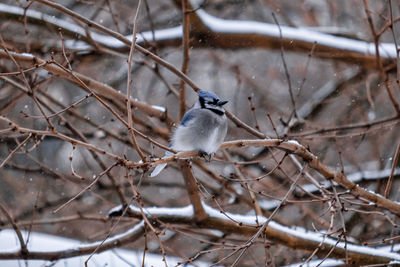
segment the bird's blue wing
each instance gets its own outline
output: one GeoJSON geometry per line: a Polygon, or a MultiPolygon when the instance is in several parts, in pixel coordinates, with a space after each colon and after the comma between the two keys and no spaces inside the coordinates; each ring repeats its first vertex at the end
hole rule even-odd
{"type": "Polygon", "coordinates": [[[187,126],[189,122],[193,120],[196,114],[195,111],[197,110],[193,109],[185,113],[185,114],[182,119],[181,124],[181,125],[186,126],[187,126]]]}

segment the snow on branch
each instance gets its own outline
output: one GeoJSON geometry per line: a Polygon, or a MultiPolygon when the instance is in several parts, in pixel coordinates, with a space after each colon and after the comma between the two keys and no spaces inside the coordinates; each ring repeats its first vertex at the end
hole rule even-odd
{"type": "MultiPolygon", "coordinates": [[[[312,43],[317,43],[317,47],[316,52],[328,51],[332,52],[331,56],[340,58],[347,56],[351,53],[355,53],[352,57],[366,57],[371,56],[375,61],[375,44],[372,42],[368,42],[335,36],[310,30],[302,27],[297,28],[285,26],[280,26],[283,40],[280,39],[279,27],[274,24],[252,21],[244,21],[219,19],[207,13],[200,8],[196,12],[202,22],[213,34],[229,34],[233,39],[236,35],[246,39],[246,36],[253,38],[257,42],[270,42],[283,41],[283,45],[287,48],[297,49],[303,46],[310,52],[312,43]]],[[[396,59],[396,48],[394,43],[380,43],[379,48],[380,55],[384,58],[396,59]]],[[[269,44],[256,44],[260,46],[275,46],[271,43],[269,44]]],[[[250,40],[244,40],[248,42],[250,40]]]]}
{"type": "MultiPolygon", "coordinates": [[[[68,40],[64,43],[66,48],[76,50],[85,50],[92,49],[87,34],[86,29],[73,22],[40,12],[31,8],[26,11],[26,16],[30,22],[41,24],[44,22],[61,29],[72,37],[75,36],[83,37],[87,42],[76,40],[68,40]]],[[[158,30],[154,32],[155,37],[153,41],[153,34],[151,31],[146,31],[141,33],[137,33],[137,37],[136,44],[142,44],[146,42],[152,42],[156,41],[160,42],[166,40],[170,41],[175,39],[179,41],[182,37],[182,27],[180,26],[171,28],[158,30]]],[[[116,38],[102,34],[97,33],[89,30],[91,40],[104,46],[113,49],[129,49],[128,46],[116,38]]],[[[16,6],[0,3],[0,13],[4,16],[19,18],[24,17],[24,9],[16,6]]],[[[124,36],[128,39],[132,39],[132,34],[124,36]]]]}
{"type": "MultiPolygon", "coordinates": [[[[346,175],[349,180],[354,183],[358,183],[364,181],[369,181],[383,179],[388,179],[391,173],[391,169],[382,169],[384,170],[362,171],[358,172],[350,173],[346,175]]],[[[301,191],[299,188],[298,192],[302,192],[303,190],[308,193],[314,193],[319,192],[321,188],[328,189],[334,186],[339,185],[335,182],[331,183],[326,180],[321,182],[320,182],[318,186],[314,184],[307,184],[301,185],[301,191]]],[[[263,200],[259,202],[260,206],[265,210],[270,210],[275,208],[282,202],[278,200],[263,200]]],[[[394,171],[394,175],[396,176],[400,175],[400,168],[396,168],[394,171]]]]}
{"type": "MultiPolygon", "coordinates": [[[[40,12],[30,8],[26,12],[26,16],[30,21],[38,24],[47,23],[62,29],[71,36],[79,36],[87,39],[88,37],[85,29],[75,23],[40,12]]],[[[172,28],[155,31],[155,40],[153,40],[153,35],[151,31],[141,32],[143,33],[137,33],[137,44],[141,44],[147,42],[159,41],[166,40],[181,39],[182,33],[182,26],[178,26],[172,28]]],[[[94,41],[106,47],[116,49],[129,49],[124,43],[117,39],[109,36],[97,33],[93,31],[90,31],[90,38],[94,41]]],[[[19,18],[24,16],[24,9],[16,6],[0,3],[0,15],[19,18]]],[[[67,40],[65,43],[66,48],[76,50],[89,50],[92,46],[87,42],[76,40],[67,40]]],[[[132,35],[126,35],[126,38],[132,39],[132,35]]]]}
{"type": "Polygon", "coordinates": [[[133,227],[125,232],[114,236],[108,239],[103,242],[96,242],[85,244],[73,246],[72,248],[61,250],[54,250],[54,248],[42,251],[35,251],[30,249],[22,255],[20,249],[10,249],[5,252],[0,252],[0,259],[20,259],[21,257],[25,259],[33,259],[54,260],[73,257],[75,256],[88,255],[94,253],[98,253],[114,248],[119,247],[125,244],[133,242],[141,237],[144,233],[144,221],[141,221],[133,227]]]}
{"type": "MultiPolygon", "coordinates": [[[[348,180],[354,183],[358,183],[359,182],[373,180],[386,179],[389,177],[392,170],[390,169],[384,169],[382,170],[361,171],[348,174],[347,175],[348,180]]],[[[302,185],[302,189],[310,193],[318,192],[320,188],[319,188],[312,184],[308,184],[306,185],[302,185]]],[[[328,181],[323,181],[325,182],[320,183],[320,186],[326,189],[330,188],[333,184],[328,181]]],[[[395,168],[394,173],[395,176],[400,175],[400,168],[395,168]]],[[[335,183],[334,181],[333,185],[337,185],[336,181],[335,183]]]]}
{"type": "MultiPolygon", "coordinates": [[[[346,242],[328,237],[321,233],[310,231],[300,227],[290,227],[284,226],[274,221],[270,221],[265,231],[266,236],[271,240],[292,248],[311,251],[319,247],[318,255],[324,255],[332,249],[331,257],[343,258],[346,253],[350,259],[361,264],[386,263],[391,261],[400,260],[399,254],[377,248],[363,246],[346,242]]],[[[192,205],[181,207],[175,207],[171,208],[165,207],[154,207],[142,208],[143,212],[138,207],[131,205],[127,213],[130,216],[142,219],[143,213],[150,219],[161,221],[164,223],[189,224],[195,224],[201,228],[210,229],[214,229],[237,234],[242,234],[248,236],[252,236],[257,232],[259,227],[268,220],[266,217],[260,216],[235,214],[218,210],[203,203],[202,204],[208,217],[201,222],[195,222],[193,219],[194,214],[192,205]]],[[[109,214],[116,213],[122,209],[122,206],[117,206],[110,211],[109,214]]]]}
{"type": "MultiPolygon", "coordinates": [[[[221,19],[216,6],[182,8],[183,24],[192,31],[183,38],[181,25],[163,30],[165,19],[174,17],[172,23],[179,21],[173,6],[139,11],[144,25],[149,21],[152,31],[123,35],[130,26],[127,15],[135,13],[134,30],[140,5],[114,2],[67,4],[62,1],[37,0],[22,4],[0,4],[0,16],[6,30],[0,44],[1,80],[6,96],[0,97],[2,154],[0,168],[11,177],[4,176],[5,189],[17,198],[23,197],[23,202],[14,201],[6,195],[2,229],[13,227],[17,235],[24,229],[71,222],[70,228],[80,230],[84,239],[93,233],[97,236],[99,227],[80,223],[88,218],[106,223],[104,229],[110,238],[103,241],[51,249],[34,247],[20,233],[19,246],[0,251],[0,259],[55,259],[93,253],[136,241],[153,252],[160,249],[164,258],[169,253],[179,254],[181,236],[193,240],[193,247],[182,255],[190,262],[209,254],[216,265],[227,260],[235,265],[250,246],[267,252],[264,265],[268,265],[277,249],[266,247],[274,243],[286,251],[294,251],[291,261],[296,262],[309,254],[305,264],[316,258],[335,258],[349,264],[379,264],[399,261],[399,255],[377,246],[397,243],[395,228],[399,225],[400,205],[394,191],[399,182],[393,175],[400,175],[400,169],[395,168],[400,154],[394,147],[399,114],[391,115],[384,89],[395,107],[397,103],[394,78],[395,44],[379,42],[381,34],[391,31],[399,18],[386,19],[386,11],[378,11],[386,23],[379,33],[373,33],[374,43],[321,33],[305,27],[290,27],[267,23],[243,20],[221,19]],[[230,102],[225,114],[231,120],[228,140],[208,163],[195,151],[176,152],[166,144],[178,118],[173,96],[163,94],[166,87],[178,99],[180,117],[192,101],[192,94],[185,97],[184,82],[197,92],[208,87],[230,102]],[[262,50],[281,49],[282,66],[258,55],[262,50]],[[152,168],[170,161],[172,166],[155,180],[147,177],[152,168]],[[145,220],[122,234],[114,235],[120,219],[130,223],[145,220]],[[194,46],[207,49],[192,50],[193,58],[183,56],[182,69],[175,65],[183,42],[184,53],[194,46]],[[98,209],[111,205],[117,207],[110,211],[109,218],[97,215],[98,209]],[[287,106],[287,93],[279,91],[287,81],[292,104],[287,106]],[[50,219],[35,219],[51,212],[56,214],[50,219]],[[296,186],[303,191],[290,198],[296,186]],[[370,180],[383,179],[373,188],[370,180]],[[174,46],[172,55],[162,48],[174,46]],[[132,62],[133,51],[142,54],[132,62]],[[336,59],[353,63],[338,65],[336,59]],[[42,191],[42,178],[49,187],[42,191]],[[129,140],[128,132],[140,142],[129,140]],[[185,67],[186,63],[194,67],[191,72],[185,67]],[[129,50],[128,68],[124,61],[129,50]],[[86,11],[98,10],[90,17],[86,11]],[[178,79],[180,92],[174,88],[178,79]],[[314,60],[315,56],[331,60],[314,60]],[[384,195],[382,189],[389,176],[384,195]],[[120,216],[114,225],[113,216],[120,216]],[[164,151],[173,152],[162,157],[164,151]]],[[[301,16],[308,19],[308,12],[301,10],[301,16]]],[[[269,52],[268,59],[278,54],[269,52]]]]}
{"type": "MultiPolygon", "coordinates": [[[[196,47],[211,46],[222,48],[234,49],[259,47],[273,49],[279,49],[282,45],[288,50],[299,51],[308,54],[314,43],[318,44],[313,55],[326,58],[334,58],[347,61],[363,62],[372,67],[376,59],[376,51],[374,43],[327,34],[300,27],[280,26],[283,38],[280,38],[279,29],[277,25],[263,22],[221,19],[211,15],[202,9],[198,9],[193,15],[200,19],[190,20],[194,23],[201,23],[201,25],[194,25],[194,30],[191,34],[192,46],[196,47]],[[203,38],[207,38],[206,43],[203,38]]],[[[32,22],[41,24],[45,22],[63,30],[72,37],[82,39],[86,41],[74,40],[67,40],[65,44],[68,49],[81,50],[86,50],[91,48],[90,42],[95,42],[110,49],[125,50],[130,49],[125,43],[112,36],[95,32],[84,28],[72,22],[49,15],[29,8],[26,13],[26,17],[32,22]],[[88,30],[90,36],[86,35],[88,30]]],[[[182,34],[182,25],[166,29],[155,30],[154,34],[150,31],[138,33],[136,43],[142,45],[148,42],[157,42],[159,46],[168,45],[176,46],[181,44],[182,34]]],[[[0,15],[9,17],[20,18],[24,16],[24,9],[19,7],[0,3],[0,15]]],[[[396,59],[396,48],[394,43],[379,43],[379,52],[382,59],[389,60],[396,59]]],[[[132,39],[132,35],[126,35],[126,39],[132,39]]],[[[39,1],[45,4],[45,1],[39,1]]]]}

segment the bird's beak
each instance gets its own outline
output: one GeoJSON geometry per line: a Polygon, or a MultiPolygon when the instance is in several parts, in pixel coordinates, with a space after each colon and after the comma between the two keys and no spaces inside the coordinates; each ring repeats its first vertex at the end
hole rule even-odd
{"type": "Polygon", "coordinates": [[[218,101],[217,105],[219,106],[223,106],[224,105],[229,102],[227,101],[220,101],[222,100],[218,101]]]}

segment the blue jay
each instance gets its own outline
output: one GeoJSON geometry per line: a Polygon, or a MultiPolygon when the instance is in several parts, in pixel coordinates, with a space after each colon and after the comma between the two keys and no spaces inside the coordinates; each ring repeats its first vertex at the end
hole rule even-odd
{"type": "MultiPolygon", "coordinates": [[[[228,101],[221,100],[218,96],[211,92],[207,91],[198,91],[198,102],[189,110],[184,115],[180,124],[174,133],[171,140],[170,145],[171,148],[178,151],[198,151],[201,155],[210,157],[217,151],[224,140],[227,132],[227,119],[223,107],[228,101]]],[[[157,165],[150,175],[151,178],[157,175],[164,169],[167,163],[157,165]]],[[[168,151],[165,154],[165,156],[171,156],[174,154],[168,151]]]]}

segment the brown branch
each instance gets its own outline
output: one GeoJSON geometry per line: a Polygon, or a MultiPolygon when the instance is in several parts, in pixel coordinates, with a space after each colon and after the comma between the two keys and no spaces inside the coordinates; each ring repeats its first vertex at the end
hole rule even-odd
{"type": "Polygon", "coordinates": [[[132,75],[132,61],[136,43],[136,30],[137,18],[139,13],[141,2],[141,0],[139,0],[136,12],[133,21],[132,46],[131,44],[127,62],[128,66],[127,81],[127,85],[126,102],[128,122],[128,128],[130,135],[132,144],[139,155],[143,162],[147,161],[145,156],[137,142],[133,128],[132,112],[131,101],[130,102],[131,96],[131,91],[132,83],[133,83],[131,75],[132,75]]]}
{"type": "Polygon", "coordinates": [[[99,153],[109,157],[125,165],[132,165],[129,161],[121,157],[96,146],[79,140],[65,135],[61,133],[54,131],[38,130],[21,127],[16,124],[7,118],[3,116],[0,116],[0,120],[7,122],[14,132],[18,132],[22,134],[28,133],[32,133],[38,135],[49,136],[53,136],[63,140],[72,144],[75,144],[84,147],[89,150],[92,150],[99,153]]]}
{"type": "Polygon", "coordinates": [[[236,116],[227,110],[225,110],[225,113],[226,115],[237,127],[242,128],[246,131],[259,138],[267,138],[267,136],[261,132],[250,126],[242,121],[236,116]]]}
{"type": "MultiPolygon", "coordinates": [[[[310,137],[314,138],[319,137],[325,137],[322,134],[338,132],[345,131],[352,131],[357,130],[364,129],[368,131],[372,131],[377,128],[382,127],[382,125],[390,124],[394,123],[396,124],[400,122],[400,115],[395,115],[397,116],[393,116],[373,121],[365,123],[357,123],[340,126],[335,126],[335,127],[319,129],[319,130],[308,131],[297,133],[292,133],[288,134],[288,138],[295,138],[310,137]]],[[[334,136],[340,136],[338,133],[334,136]]]]}
{"type": "MultiPolygon", "coordinates": [[[[199,159],[195,159],[194,162],[200,169],[202,171],[209,176],[223,187],[233,194],[241,201],[243,201],[247,206],[251,207],[255,204],[253,204],[252,200],[248,199],[245,195],[239,192],[239,190],[236,190],[231,184],[227,183],[226,182],[226,181],[222,176],[218,175],[205,166],[205,164],[199,159]]],[[[264,210],[263,213],[265,215],[269,215],[269,211],[264,210]]]]}
{"type": "MultiPolygon", "coordinates": [[[[375,47],[376,61],[376,65],[377,67],[380,71],[381,78],[383,79],[387,93],[392,104],[398,115],[399,113],[400,115],[400,108],[399,104],[396,100],[390,88],[388,76],[384,69],[380,54],[379,47],[379,35],[377,35],[373,22],[371,15],[371,11],[369,9],[367,0],[363,0],[364,8],[367,18],[368,23],[373,36],[375,47]]],[[[396,56],[398,54],[397,50],[396,52],[396,56]]],[[[398,49],[396,46],[396,50],[398,49]]]]}
{"type": "MultiPolygon", "coordinates": [[[[128,46],[132,45],[131,41],[121,34],[113,31],[95,22],[90,20],[67,8],[59,4],[51,2],[47,0],[34,0],[36,1],[52,7],[63,12],[84,23],[90,26],[119,40],[128,46]]],[[[159,64],[163,66],[189,85],[196,92],[200,91],[200,87],[198,86],[187,76],[170,63],[164,60],[142,47],[136,44],[134,48],[144,55],[148,57],[159,64]]],[[[243,127],[247,131],[260,138],[265,138],[264,134],[254,129],[243,122],[238,118],[234,115],[228,111],[226,111],[226,116],[230,119],[239,127],[243,127]]],[[[314,46],[314,43],[311,45],[314,46]]]]}
{"type": "Polygon", "coordinates": [[[389,197],[392,184],[394,177],[394,172],[396,168],[400,155],[400,142],[399,142],[396,149],[392,164],[391,172],[387,182],[385,190],[383,195],[386,199],[387,198],[389,197]]]}
{"type": "Polygon", "coordinates": [[[77,194],[52,212],[55,213],[59,211],[84,193],[89,190],[98,182],[100,178],[109,172],[116,166],[117,166],[117,163],[114,163],[100,174],[96,176],[96,178],[87,186],[77,194]]]}
{"type": "MultiPolygon", "coordinates": [[[[70,223],[74,221],[87,221],[100,222],[105,224],[109,222],[110,221],[107,217],[96,215],[92,215],[78,214],[76,215],[65,216],[58,218],[52,218],[44,219],[32,220],[32,219],[24,221],[18,221],[17,225],[20,227],[26,227],[36,225],[44,225],[49,224],[51,225],[65,223],[70,223]]],[[[121,219],[125,222],[131,222],[136,219],[130,218],[123,218],[121,219]]],[[[11,224],[7,224],[5,225],[0,227],[0,229],[4,229],[8,228],[12,226],[11,224]]]]}
{"type": "Polygon", "coordinates": [[[0,36],[0,41],[6,55],[8,56],[18,69],[20,73],[23,78],[23,81],[30,94],[36,105],[42,114],[50,128],[52,131],[54,128],[50,120],[45,113],[43,109],[36,98],[34,90],[32,89],[27,79],[25,74],[19,64],[19,63],[14,57],[13,53],[10,53],[7,48],[1,35],[0,36]]]}
{"type": "MultiPolygon", "coordinates": [[[[301,38],[295,38],[291,36],[281,39],[272,31],[269,33],[258,33],[249,28],[247,32],[239,33],[234,31],[230,32],[218,32],[203,23],[203,21],[195,14],[191,19],[191,26],[193,29],[191,46],[196,48],[209,47],[213,47],[229,49],[237,49],[248,48],[250,43],[253,48],[275,49],[278,50],[283,46],[285,50],[303,53],[307,53],[311,50],[315,40],[311,41],[305,40],[301,38]],[[207,38],[207,42],[203,41],[207,38]]],[[[360,64],[367,68],[375,68],[376,56],[366,53],[353,50],[347,47],[339,47],[332,43],[330,44],[326,43],[318,43],[315,52],[315,57],[334,59],[356,64],[360,64]]],[[[80,31],[77,31],[67,27],[64,27],[62,22],[55,23],[43,14],[40,18],[27,13],[26,17],[29,22],[40,24],[45,24],[52,25],[57,28],[61,28],[74,39],[79,36],[81,40],[85,40],[89,43],[94,43],[87,36],[80,31]]],[[[152,40],[151,44],[157,42],[157,47],[178,46],[182,44],[182,37],[177,37],[173,37],[160,40],[152,40]]],[[[333,35],[323,34],[316,31],[309,30],[309,34],[320,34],[331,39],[337,39],[336,42],[350,41],[351,42],[360,42],[360,45],[368,46],[368,42],[359,41],[355,39],[341,37],[337,37],[333,35]]],[[[5,9],[0,11],[0,15],[8,19],[20,19],[22,14],[5,9]]],[[[394,61],[395,57],[382,59],[385,64],[394,61]]],[[[128,47],[119,47],[117,48],[108,46],[115,51],[115,49],[128,51],[128,47]]],[[[49,1],[39,0],[36,1],[50,6],[49,1]]],[[[290,31],[295,31],[300,29],[293,27],[286,27],[290,31]]],[[[271,28],[272,24],[256,22],[265,25],[265,27],[271,28]]],[[[390,21],[382,30],[383,33],[390,25],[390,21]]],[[[52,7],[62,10],[55,3],[52,7]]],[[[108,43],[101,43],[101,45],[107,47],[108,43]]],[[[393,21],[398,22],[400,18],[397,18],[393,21]]],[[[90,26],[97,27],[90,23],[90,26]]],[[[142,42],[146,44],[146,39],[142,42]]],[[[377,33],[378,36],[382,33],[377,33]]],[[[80,29],[82,27],[76,26],[80,29]]]]}
{"type": "MultiPolygon", "coordinates": [[[[58,114],[58,116],[68,129],[70,129],[72,133],[76,135],[80,140],[86,143],[88,143],[88,141],[86,137],[79,131],[74,127],[70,121],[66,119],[61,115],[58,114]]],[[[120,188],[120,186],[115,178],[111,173],[107,173],[107,175],[110,179],[115,188],[116,191],[121,201],[121,203],[126,203],[125,197],[120,188]]],[[[106,165],[103,161],[93,150],[89,150],[89,151],[92,156],[103,170],[107,169],[106,165]]],[[[27,89],[25,88],[20,84],[14,81],[7,77],[0,77],[1,78],[17,87],[19,89],[26,93],[27,93],[27,89]]],[[[54,114],[56,114],[52,108],[44,101],[43,101],[39,98],[37,98],[40,103],[51,112],[54,114]]],[[[70,109],[66,108],[63,110],[68,109],[66,110],[71,111],[70,109]]],[[[51,98],[49,99],[53,100],[55,99],[51,98]]],[[[49,96],[47,95],[45,94],[45,96],[49,96]]],[[[76,113],[73,115],[77,115],[76,113]]],[[[88,122],[92,123],[91,121],[88,122]]],[[[51,116],[48,117],[51,118],[51,116]]]]}
{"type": "MultiPolygon", "coordinates": [[[[36,1],[52,7],[63,12],[84,23],[119,40],[129,47],[133,44],[131,41],[121,34],[113,31],[84,17],[73,11],[59,4],[45,0],[34,0],[36,1]]],[[[197,92],[201,90],[191,79],[171,64],[142,47],[136,44],[135,49],[144,55],[148,57],[157,63],[165,67],[190,86],[191,86],[193,90],[197,92]]],[[[226,111],[226,116],[239,127],[243,127],[247,131],[260,138],[264,138],[266,136],[243,122],[229,111],[226,111]]],[[[101,88],[104,94],[98,93],[111,101],[114,98],[121,101],[125,101],[122,95],[102,84],[100,82],[95,90],[101,88]]],[[[149,109],[153,112],[155,111],[163,121],[165,119],[165,113],[155,109],[149,109]]],[[[85,76],[80,77],[77,73],[77,77],[87,84],[94,87],[92,84],[85,81],[85,76]]],[[[138,109],[140,108],[139,102],[135,101],[133,104],[135,107],[135,102],[138,109]]],[[[28,61],[33,60],[32,57],[28,57],[28,61]]],[[[149,111],[148,105],[145,110],[149,111]]],[[[2,52],[0,49],[0,57],[2,52]]],[[[75,84],[77,82],[72,79],[75,84]]]]}
{"type": "Polygon", "coordinates": [[[255,214],[259,215],[263,215],[263,213],[257,200],[255,193],[252,191],[250,186],[246,180],[243,174],[239,168],[237,164],[234,163],[232,158],[228,152],[224,151],[224,154],[227,159],[232,163],[236,173],[241,183],[247,190],[251,199],[255,213],[255,214]]]}
{"type": "MultiPolygon", "coordinates": [[[[242,250],[238,257],[236,258],[235,262],[236,264],[250,246],[254,243],[256,239],[258,239],[261,234],[265,233],[265,232],[268,227],[268,225],[276,214],[281,208],[292,193],[296,187],[297,184],[299,180],[304,174],[303,172],[306,165],[304,165],[301,170],[284,196],[279,204],[270,215],[268,218],[258,230],[245,244],[240,247],[242,250]]],[[[257,220],[257,225],[258,223],[258,218],[257,220]]]]}
{"type": "Polygon", "coordinates": [[[19,229],[14,220],[7,210],[7,209],[1,202],[0,205],[0,209],[12,226],[18,238],[20,245],[21,249],[19,254],[18,252],[18,258],[19,258],[22,256],[23,259],[29,253],[26,245],[20,230],[19,229]]]}
{"type": "MultiPolygon", "coordinates": [[[[58,75],[78,85],[90,93],[95,93],[113,103],[119,108],[126,100],[126,96],[106,85],[79,73],[64,69],[59,65],[52,61],[45,61],[32,55],[13,53],[15,52],[8,52],[17,60],[29,62],[42,67],[53,74],[58,75]]],[[[171,126],[173,123],[173,119],[165,112],[157,109],[146,103],[130,99],[132,105],[147,115],[157,117],[171,126]]],[[[163,145],[137,130],[133,128],[133,131],[140,136],[150,142],[166,150],[170,150],[168,147],[163,145]]],[[[128,125],[119,115],[114,112],[114,113],[126,127],[128,125]]],[[[0,57],[5,57],[7,54],[0,49],[0,57]]],[[[7,77],[0,77],[5,80],[10,81],[7,77]]]]}
{"type": "MultiPolygon", "coordinates": [[[[221,145],[221,148],[255,146],[274,147],[296,155],[300,157],[309,164],[309,166],[317,171],[327,179],[332,180],[344,187],[350,190],[353,195],[364,198],[375,203],[379,207],[384,208],[395,214],[400,215],[400,205],[377,194],[372,193],[351,182],[343,173],[333,171],[321,162],[320,162],[316,156],[295,141],[285,141],[277,139],[261,139],[259,140],[242,140],[226,142],[221,145]]],[[[18,126],[7,118],[0,116],[0,119],[7,122],[12,129],[21,133],[34,133],[38,135],[48,135],[57,137],[71,143],[76,144],[103,154],[112,158],[125,166],[132,168],[146,168],[148,163],[136,163],[129,161],[95,146],[69,137],[60,133],[55,133],[52,131],[45,131],[29,129],[18,126]]],[[[180,159],[198,155],[198,152],[192,151],[182,152],[171,157],[165,157],[154,162],[152,162],[150,167],[153,167],[159,164],[171,162],[180,159]]]]}
{"type": "MultiPolygon", "coordinates": [[[[52,61],[46,61],[36,56],[29,54],[17,53],[9,51],[9,55],[10,53],[16,61],[27,62],[33,64],[36,68],[41,67],[46,70],[56,75],[60,76],[81,87],[82,85],[79,80],[91,88],[95,93],[111,102],[116,105],[121,107],[122,103],[126,103],[126,96],[113,88],[107,85],[77,72],[71,71],[67,71],[56,64],[52,61]]],[[[159,110],[144,102],[133,100],[135,99],[130,99],[132,105],[139,110],[147,115],[156,117],[163,121],[169,124],[173,124],[173,119],[165,114],[165,112],[159,110]]],[[[7,54],[4,50],[0,49],[0,58],[8,58],[7,54]]]]}
{"type": "Polygon", "coordinates": [[[200,196],[198,186],[195,178],[193,174],[192,168],[189,161],[187,160],[183,160],[179,161],[182,172],[190,200],[193,206],[194,212],[194,218],[197,224],[198,223],[202,223],[207,217],[207,215],[204,210],[200,196]]]}
{"type": "Polygon", "coordinates": [[[32,133],[30,133],[26,139],[17,146],[14,150],[9,153],[9,154],[3,161],[0,165],[0,169],[4,166],[11,157],[23,146],[27,143],[32,136],[32,133]]]}
{"type": "MultiPolygon", "coordinates": [[[[317,171],[328,180],[332,180],[350,191],[354,196],[367,199],[368,200],[375,203],[378,207],[386,209],[393,213],[393,214],[400,215],[400,204],[392,201],[377,194],[371,192],[350,181],[343,173],[334,171],[325,165],[314,155],[303,146],[295,141],[285,141],[278,139],[257,139],[255,140],[243,140],[231,141],[223,143],[220,148],[223,149],[233,147],[245,147],[249,146],[262,147],[271,147],[279,149],[298,156],[304,160],[309,166],[317,171]]],[[[198,152],[194,151],[189,151],[187,152],[181,152],[173,156],[163,158],[151,163],[151,168],[159,164],[171,162],[176,160],[198,155],[198,152]]]]}
{"type": "MultiPolygon", "coordinates": [[[[182,40],[183,50],[183,54],[182,65],[181,70],[183,74],[187,75],[188,68],[189,64],[189,41],[190,35],[189,37],[190,27],[190,14],[188,8],[189,8],[189,4],[188,0],[182,0],[182,4],[183,24],[182,22],[183,28],[183,36],[182,40]]],[[[185,113],[186,109],[186,89],[185,84],[182,79],[181,81],[180,79],[179,88],[179,115],[180,119],[182,119],[185,113]]]]}
{"type": "Polygon", "coordinates": [[[389,0],[389,4],[390,20],[390,29],[393,37],[393,41],[396,49],[396,53],[397,71],[396,82],[399,87],[400,84],[400,57],[399,53],[400,53],[396,37],[395,32],[395,21],[393,15],[393,11],[392,2],[393,1],[389,0]]]}
{"type": "MultiPolygon", "coordinates": [[[[52,2],[47,0],[35,0],[35,1],[54,8],[86,24],[90,27],[92,27],[102,32],[119,40],[129,47],[132,45],[132,42],[123,35],[107,28],[91,20],[90,20],[83,16],[57,3],[52,2]]],[[[141,53],[145,56],[151,59],[169,70],[183,80],[188,84],[196,91],[201,89],[189,78],[174,66],[148,50],[137,44],[135,44],[135,49],[141,53]]]]}
{"type": "MultiPolygon", "coordinates": [[[[98,253],[118,247],[120,247],[126,244],[134,242],[140,239],[144,232],[144,223],[145,222],[141,221],[133,227],[133,228],[122,234],[117,235],[108,239],[102,243],[99,248],[99,242],[95,242],[87,245],[82,245],[77,248],[70,249],[57,251],[36,251],[28,251],[25,256],[25,259],[40,259],[53,261],[58,259],[69,258],[77,256],[88,255],[92,254],[95,250],[97,254],[98,253]]],[[[16,252],[0,253],[0,259],[20,259],[21,255],[20,250],[16,252]]]]}
{"type": "MultiPolygon", "coordinates": [[[[375,249],[352,244],[347,247],[347,253],[344,248],[342,242],[339,246],[339,241],[328,238],[323,238],[322,234],[317,233],[310,231],[306,232],[298,228],[293,229],[279,224],[273,221],[271,221],[263,232],[269,241],[270,240],[291,248],[312,251],[322,242],[323,244],[315,254],[323,256],[330,252],[331,257],[342,259],[347,254],[350,262],[361,264],[384,263],[400,258],[397,253],[387,253],[384,255],[380,253],[375,249]]],[[[220,210],[216,210],[204,204],[203,205],[208,216],[201,224],[196,224],[199,228],[220,230],[226,233],[230,233],[248,236],[254,236],[259,230],[255,225],[256,216],[246,216],[235,214],[221,214],[220,210]],[[228,218],[231,217],[234,221],[228,218]]],[[[160,208],[160,213],[157,208],[148,208],[146,213],[149,219],[163,222],[164,223],[195,225],[191,214],[186,214],[188,210],[192,209],[191,205],[186,207],[172,208],[160,208]],[[170,210],[167,213],[166,209],[170,210]]],[[[131,208],[128,212],[129,215],[136,218],[141,218],[142,215],[139,209],[131,206],[131,208]]],[[[263,222],[267,219],[262,216],[263,222]]]]}
{"type": "MultiPolygon", "coordinates": [[[[288,68],[286,62],[284,53],[284,49],[282,45],[281,44],[280,54],[283,65],[285,72],[285,76],[287,80],[288,85],[288,89],[294,115],[296,119],[298,116],[296,112],[296,106],[291,83],[291,80],[288,68]]],[[[272,14],[274,21],[278,28],[279,32],[279,37],[281,40],[283,39],[282,32],[280,25],[276,18],[275,13],[272,13],[272,14]]],[[[315,47],[314,45],[312,49],[316,48],[315,47]]],[[[287,120],[290,121],[291,117],[287,120]]]]}

